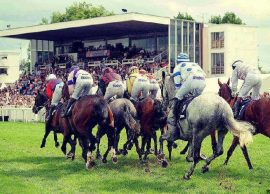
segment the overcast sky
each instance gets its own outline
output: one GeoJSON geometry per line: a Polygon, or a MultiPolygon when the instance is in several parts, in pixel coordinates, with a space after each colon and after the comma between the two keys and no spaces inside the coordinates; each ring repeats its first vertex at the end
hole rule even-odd
{"type": "MultiPolygon", "coordinates": [[[[136,12],[155,15],[172,17],[177,15],[178,11],[183,12],[187,12],[191,15],[198,21],[202,21],[207,22],[211,15],[223,15],[225,12],[230,11],[234,12],[249,26],[258,26],[259,55],[260,61],[264,66],[270,66],[270,0],[254,0],[256,1],[248,0],[90,0],[84,0],[95,5],[103,5],[106,9],[114,11],[116,14],[120,14],[123,7],[130,12],[136,12]]],[[[39,23],[43,17],[49,18],[53,11],[64,11],[66,7],[72,4],[75,0],[0,0],[0,29],[6,29],[7,24],[12,26],[10,27],[17,27],[21,26],[34,25],[39,23]]],[[[18,49],[20,46],[25,47],[26,43],[19,41],[11,41],[4,39],[0,39],[0,50],[18,49]]]]}

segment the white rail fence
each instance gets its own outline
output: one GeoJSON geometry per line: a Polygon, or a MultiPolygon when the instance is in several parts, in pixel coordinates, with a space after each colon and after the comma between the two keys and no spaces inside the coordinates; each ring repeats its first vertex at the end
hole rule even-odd
{"type": "Polygon", "coordinates": [[[33,113],[31,108],[23,108],[5,107],[0,107],[0,119],[2,122],[4,121],[19,122],[17,121],[24,122],[44,122],[45,116],[45,111],[44,109],[40,110],[38,114],[35,114],[33,113]]]}

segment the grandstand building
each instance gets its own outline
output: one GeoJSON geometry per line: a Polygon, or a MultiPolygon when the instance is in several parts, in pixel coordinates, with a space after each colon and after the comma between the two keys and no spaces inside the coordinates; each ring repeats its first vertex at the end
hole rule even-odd
{"type": "Polygon", "coordinates": [[[0,83],[3,84],[9,84],[13,83],[17,80],[18,80],[20,73],[19,67],[20,63],[20,53],[16,52],[0,51],[0,83]]]}
{"type": "Polygon", "coordinates": [[[177,55],[181,52],[185,52],[189,54],[191,60],[200,64],[207,74],[207,76],[226,75],[230,73],[229,67],[232,61],[237,59],[248,60],[252,64],[257,65],[257,45],[256,28],[237,25],[207,25],[193,21],[171,19],[168,17],[164,17],[134,13],[125,14],[59,23],[18,28],[11,29],[0,31],[0,37],[5,37],[27,39],[31,41],[31,61],[33,67],[47,68],[48,65],[53,66],[57,65],[62,68],[67,68],[74,62],[89,67],[99,65],[102,63],[106,65],[117,65],[121,64],[125,65],[144,62],[148,64],[163,63],[168,63],[171,70],[174,67],[177,55]]]}

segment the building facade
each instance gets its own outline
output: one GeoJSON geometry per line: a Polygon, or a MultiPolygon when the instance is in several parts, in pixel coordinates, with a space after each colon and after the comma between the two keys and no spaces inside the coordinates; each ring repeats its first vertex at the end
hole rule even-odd
{"type": "Polygon", "coordinates": [[[10,84],[16,82],[14,81],[18,80],[20,72],[19,70],[20,60],[20,53],[14,52],[6,52],[2,51],[4,52],[0,52],[0,83],[10,84]]]}
{"type": "Polygon", "coordinates": [[[257,31],[257,27],[251,27],[242,25],[226,24],[220,24],[216,25],[212,24],[205,24],[203,30],[203,68],[206,73],[208,77],[230,76],[232,72],[231,64],[237,60],[241,60],[250,65],[257,67],[258,65],[258,50],[257,31]]]}

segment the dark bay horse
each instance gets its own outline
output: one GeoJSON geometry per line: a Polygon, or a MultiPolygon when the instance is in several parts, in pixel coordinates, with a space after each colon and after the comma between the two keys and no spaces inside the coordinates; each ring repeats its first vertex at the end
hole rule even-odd
{"type": "MultiPolygon", "coordinates": [[[[64,105],[60,104],[56,107],[56,109],[54,113],[50,122],[45,122],[45,132],[44,136],[42,140],[41,148],[45,147],[47,137],[52,130],[54,132],[54,136],[55,146],[58,148],[59,144],[57,140],[57,133],[62,133],[65,137],[65,134],[69,134],[70,132],[70,127],[68,122],[66,118],[62,118],[60,115],[63,106],[64,105]]],[[[48,110],[49,102],[47,96],[42,92],[38,92],[35,98],[35,103],[32,109],[32,110],[36,115],[44,106],[46,109],[46,114],[48,114],[48,110]]],[[[68,138],[67,141],[70,145],[71,146],[71,150],[67,155],[67,157],[71,157],[73,160],[75,156],[75,152],[76,140],[74,141],[70,138],[68,138]]],[[[66,154],[66,144],[62,144],[61,149],[64,154],[66,154]]]]}
{"type": "Polygon", "coordinates": [[[163,135],[164,130],[163,130],[166,124],[167,118],[165,111],[163,111],[163,107],[161,102],[158,100],[152,100],[154,99],[148,97],[137,103],[136,107],[138,116],[140,120],[141,130],[142,141],[141,152],[145,154],[143,160],[146,161],[147,159],[148,154],[150,154],[151,142],[151,138],[153,138],[154,142],[154,152],[156,156],[158,154],[157,147],[157,136],[156,131],[161,128],[161,132],[163,135]],[[146,151],[144,151],[145,147],[146,144],[146,151]]]}
{"type": "MultiPolygon", "coordinates": [[[[247,105],[246,111],[245,111],[243,120],[252,123],[256,128],[256,134],[260,133],[266,136],[266,137],[270,137],[270,98],[265,97],[261,97],[259,100],[253,101],[247,105]]],[[[221,83],[219,79],[218,82],[220,88],[219,89],[219,95],[225,99],[230,105],[232,108],[237,99],[232,96],[232,92],[229,86],[230,82],[230,78],[226,83],[221,83]]],[[[238,137],[234,137],[234,138],[230,147],[227,153],[227,157],[225,161],[225,164],[227,164],[234,151],[236,147],[239,143],[238,137]]],[[[248,153],[247,149],[245,146],[241,148],[244,156],[247,162],[249,169],[253,169],[248,153]]]]}
{"type": "MultiPolygon", "coordinates": [[[[108,147],[102,159],[105,160],[110,150],[112,151],[112,158],[113,162],[117,162],[117,158],[115,154],[114,143],[114,136],[115,136],[113,115],[111,110],[104,98],[96,95],[90,95],[88,96],[84,96],[79,99],[75,102],[71,111],[71,115],[68,119],[76,136],[78,137],[81,143],[82,151],[82,156],[86,163],[86,168],[91,168],[95,164],[92,154],[95,148],[95,143],[98,143],[97,152],[99,152],[99,147],[100,139],[103,134],[107,134],[108,140],[108,147]],[[99,125],[99,129],[97,133],[97,138],[92,133],[92,129],[97,125],[99,125]]],[[[65,84],[62,91],[63,99],[67,100],[69,97],[68,86],[65,84]]]]}

